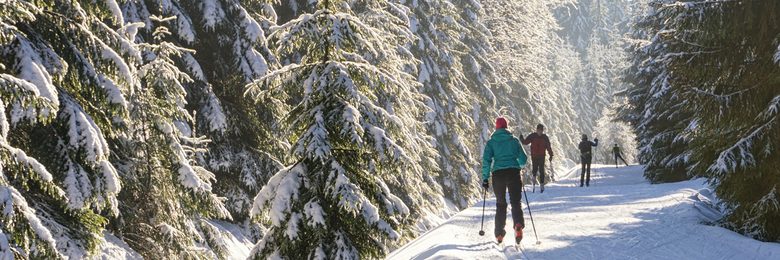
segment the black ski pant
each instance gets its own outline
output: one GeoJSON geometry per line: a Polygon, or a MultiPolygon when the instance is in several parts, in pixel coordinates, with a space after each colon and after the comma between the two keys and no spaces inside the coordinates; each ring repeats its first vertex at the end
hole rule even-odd
{"type": "Polygon", "coordinates": [[[535,178],[539,172],[539,183],[543,185],[544,183],[545,185],[545,157],[541,156],[543,157],[532,157],[532,173],[535,178]]]}
{"type": "Polygon", "coordinates": [[[627,166],[628,166],[627,162],[624,159],[620,154],[615,154],[615,164],[617,168],[618,166],[618,159],[619,159],[627,166]]]}
{"type": "Polygon", "coordinates": [[[524,227],[524,220],[521,205],[522,187],[522,183],[519,169],[513,168],[494,171],[492,175],[493,185],[493,189],[495,194],[497,205],[495,221],[495,228],[494,232],[495,236],[505,235],[505,228],[507,213],[507,209],[506,192],[509,191],[509,204],[511,204],[512,216],[514,225],[520,224],[521,227],[524,227]]]}
{"type": "Polygon", "coordinates": [[[581,166],[582,164],[581,173],[581,187],[584,185],[590,186],[589,185],[591,171],[591,167],[592,157],[589,155],[581,155],[581,166]]]}

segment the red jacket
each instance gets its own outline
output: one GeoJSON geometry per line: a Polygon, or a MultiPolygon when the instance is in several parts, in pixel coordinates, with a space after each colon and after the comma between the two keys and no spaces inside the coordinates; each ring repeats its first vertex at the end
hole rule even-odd
{"type": "Polygon", "coordinates": [[[552,158],[553,154],[548,136],[544,134],[540,135],[536,133],[532,133],[522,140],[522,143],[525,145],[531,144],[531,157],[545,157],[545,151],[547,151],[552,158]]]}

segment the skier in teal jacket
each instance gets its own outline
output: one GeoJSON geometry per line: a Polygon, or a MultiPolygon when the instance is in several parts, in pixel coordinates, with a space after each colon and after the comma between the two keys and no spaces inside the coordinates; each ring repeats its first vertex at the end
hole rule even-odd
{"type": "Polygon", "coordinates": [[[505,228],[507,213],[507,209],[506,192],[509,191],[510,203],[512,207],[512,214],[514,225],[516,243],[519,243],[523,235],[522,230],[525,225],[521,205],[522,184],[520,170],[527,164],[527,157],[521,146],[519,139],[512,135],[507,129],[507,120],[501,116],[496,119],[496,129],[487,143],[484,149],[482,167],[482,173],[483,187],[486,189],[490,188],[489,181],[492,174],[493,190],[495,194],[497,210],[496,209],[495,229],[494,233],[498,242],[501,243],[506,233],[505,228]]]}

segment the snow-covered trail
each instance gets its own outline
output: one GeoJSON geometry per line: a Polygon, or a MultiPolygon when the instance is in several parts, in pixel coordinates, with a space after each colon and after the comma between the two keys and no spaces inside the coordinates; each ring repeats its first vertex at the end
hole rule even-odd
{"type": "MultiPolygon", "coordinates": [[[[594,165],[590,187],[579,187],[579,169],[573,169],[556,183],[548,185],[544,193],[531,193],[530,186],[526,186],[536,227],[541,244],[537,246],[524,198],[523,202],[526,224],[523,241],[525,256],[510,250],[506,244],[499,246],[494,242],[493,233],[495,202],[494,198],[488,198],[485,213],[485,236],[479,236],[482,201],[456,215],[443,224],[390,254],[388,259],[610,259],[780,259],[780,244],[760,242],[740,235],[726,229],[700,224],[705,221],[710,221],[712,214],[702,202],[710,199],[711,194],[701,180],[697,180],[668,184],[650,185],[643,177],[639,166],[616,168],[604,165],[594,165]]],[[[511,234],[511,217],[508,217],[507,231],[511,234]]]]}

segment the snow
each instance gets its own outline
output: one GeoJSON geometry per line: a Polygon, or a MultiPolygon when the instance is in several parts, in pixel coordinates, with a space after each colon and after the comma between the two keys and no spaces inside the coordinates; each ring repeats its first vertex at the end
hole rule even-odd
{"type": "Polygon", "coordinates": [[[8,239],[9,238],[5,235],[1,229],[0,231],[0,259],[14,259],[13,251],[10,250],[10,245],[8,239]]]}
{"type": "Polygon", "coordinates": [[[298,237],[299,229],[298,225],[301,220],[301,218],[300,214],[296,213],[291,213],[290,216],[289,220],[287,223],[287,230],[286,228],[285,233],[291,240],[295,240],[298,237]]]}
{"type": "Polygon", "coordinates": [[[201,2],[203,10],[203,14],[204,24],[205,28],[210,29],[214,29],[215,25],[216,25],[225,19],[225,13],[221,6],[219,2],[215,0],[205,0],[201,2]]]}
{"type": "MultiPolygon", "coordinates": [[[[139,28],[143,28],[147,25],[146,24],[142,22],[135,22],[131,23],[128,23],[124,25],[117,31],[124,35],[125,38],[129,40],[135,40],[138,32],[139,28]]],[[[123,44],[123,48],[129,48],[132,53],[137,53],[136,49],[131,47],[132,46],[124,46],[123,44]]],[[[140,60],[140,56],[136,56],[139,57],[140,60]]],[[[136,57],[135,54],[134,57],[136,57]]]]}
{"type": "Polygon", "coordinates": [[[276,173],[261,190],[254,199],[254,204],[250,214],[254,216],[260,215],[265,207],[270,203],[270,219],[274,226],[279,226],[284,220],[287,213],[291,208],[291,202],[298,197],[297,193],[301,184],[299,175],[303,175],[306,171],[305,165],[298,164],[291,167],[283,169],[276,173]]]}
{"type": "Polygon", "coordinates": [[[85,171],[77,164],[73,163],[69,163],[65,179],[63,184],[68,197],[68,207],[71,209],[79,209],[83,208],[87,198],[92,192],[92,187],[85,171]]]}
{"type": "Polygon", "coordinates": [[[248,39],[252,42],[264,39],[262,37],[265,33],[259,23],[254,19],[251,16],[242,6],[239,10],[243,18],[241,21],[241,26],[248,39]]]}
{"type": "Polygon", "coordinates": [[[170,0],[161,0],[160,3],[161,8],[172,16],[175,16],[177,21],[177,30],[179,38],[189,43],[195,42],[196,37],[196,33],[192,27],[192,23],[188,16],[181,10],[170,0]]]}
{"type": "Polygon", "coordinates": [[[32,168],[34,172],[38,174],[40,179],[48,182],[52,181],[52,176],[50,172],[39,162],[35,158],[27,156],[27,155],[23,150],[12,147],[4,143],[0,143],[4,149],[8,149],[15,158],[14,159],[22,164],[26,164],[26,166],[32,168]]]}
{"type": "Polygon", "coordinates": [[[109,152],[109,147],[100,130],[92,119],[81,108],[77,103],[68,98],[64,100],[64,106],[62,110],[63,116],[68,118],[68,131],[69,141],[68,145],[76,149],[83,148],[88,162],[95,163],[107,157],[109,152]]]}
{"type": "Polygon", "coordinates": [[[643,177],[641,166],[622,167],[617,169],[602,165],[594,165],[590,187],[579,188],[579,170],[573,168],[557,183],[549,184],[543,194],[527,191],[540,244],[536,245],[533,229],[524,200],[523,205],[526,224],[523,243],[525,256],[495,243],[492,236],[495,210],[495,199],[488,198],[485,214],[485,236],[478,235],[482,210],[480,202],[456,215],[445,223],[390,254],[387,259],[609,259],[771,259],[780,254],[780,244],[762,242],[748,238],[726,229],[706,224],[721,216],[721,212],[712,208],[717,200],[701,179],[675,183],[650,185],[643,177]]]}
{"type": "Polygon", "coordinates": [[[125,242],[113,235],[107,231],[103,232],[104,237],[104,241],[99,251],[96,255],[99,257],[95,259],[107,260],[112,259],[138,260],[143,259],[139,254],[129,247],[125,242]]]}
{"type": "Polygon", "coordinates": [[[207,78],[206,78],[201,66],[192,54],[192,53],[187,52],[182,55],[182,61],[185,63],[188,70],[193,77],[195,79],[201,81],[207,81],[207,78]]]}
{"type": "Polygon", "coordinates": [[[203,181],[197,174],[192,166],[187,163],[187,160],[181,160],[178,171],[178,179],[183,186],[190,188],[197,192],[209,192],[211,189],[211,185],[203,181]]]}
{"type": "MultiPolygon", "coordinates": [[[[101,54],[102,58],[113,63],[118,69],[119,76],[123,79],[126,84],[130,85],[134,84],[135,74],[131,69],[127,63],[125,63],[122,57],[107,45],[101,43],[103,50],[102,48],[101,54]]],[[[109,93],[119,93],[119,91],[109,91],[109,93]]],[[[112,96],[111,98],[112,100],[117,99],[112,96]]],[[[114,84],[106,86],[110,87],[114,84]]]]}
{"type": "Polygon", "coordinates": [[[123,14],[116,0],[106,0],[105,3],[106,5],[109,9],[114,17],[115,23],[118,25],[123,25],[124,23],[124,19],[123,14]]]}
{"type": "Polygon", "coordinates": [[[218,98],[212,91],[209,91],[207,95],[207,99],[201,111],[207,119],[208,130],[214,132],[224,132],[227,128],[228,125],[227,118],[223,111],[222,106],[218,98]]]}
{"type": "Polygon", "coordinates": [[[780,45],[778,45],[777,50],[773,58],[774,62],[780,64],[780,45]]]}
{"type": "Polygon", "coordinates": [[[108,100],[110,103],[119,105],[123,107],[123,108],[127,108],[128,106],[127,102],[124,96],[119,87],[114,81],[108,78],[103,75],[98,75],[98,79],[100,80],[102,86],[105,90],[108,96],[108,100]]]}
{"type": "Polygon", "coordinates": [[[17,68],[20,72],[18,76],[20,78],[28,81],[38,88],[38,93],[43,97],[51,101],[55,107],[59,107],[59,100],[57,96],[58,93],[52,81],[52,77],[43,64],[43,58],[36,52],[34,47],[28,41],[19,41],[20,46],[17,50],[16,57],[18,60],[17,68]]]}
{"type": "Polygon", "coordinates": [[[29,226],[35,234],[37,238],[43,241],[51,248],[55,248],[55,241],[50,231],[42,223],[36,214],[34,209],[29,206],[24,198],[15,188],[10,186],[0,185],[0,206],[3,206],[2,214],[4,219],[8,219],[27,220],[25,224],[29,226]],[[19,218],[15,216],[15,211],[19,211],[23,216],[19,218]]]}
{"type": "MultiPolygon", "coordinates": [[[[5,104],[2,99],[1,101],[0,99],[0,140],[4,140],[7,138],[9,130],[10,127],[6,117],[5,104]]],[[[2,169],[1,167],[0,170],[2,169]]]]}
{"type": "Polygon", "coordinates": [[[254,245],[254,241],[245,235],[245,231],[241,226],[222,221],[207,221],[212,225],[218,229],[222,237],[222,241],[225,243],[228,254],[227,259],[234,260],[244,260],[248,258],[251,250],[254,245]]]}
{"type": "Polygon", "coordinates": [[[315,201],[311,201],[304,205],[304,212],[308,220],[307,224],[315,228],[317,225],[325,225],[325,213],[321,206],[315,201]]]}

